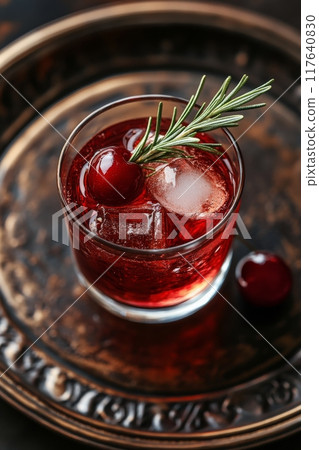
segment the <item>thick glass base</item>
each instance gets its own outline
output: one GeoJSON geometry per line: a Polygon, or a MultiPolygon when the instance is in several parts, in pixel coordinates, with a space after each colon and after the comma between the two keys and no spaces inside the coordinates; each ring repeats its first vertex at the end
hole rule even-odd
{"type": "Polygon", "coordinates": [[[206,290],[197,296],[180,304],[164,308],[141,308],[128,305],[116,301],[104,294],[93,286],[87,280],[76,266],[76,272],[81,284],[85,286],[88,290],[89,294],[105,308],[117,316],[136,322],[149,323],[162,323],[169,322],[181,319],[195,312],[212,300],[220,288],[226,276],[229,269],[232,257],[232,250],[230,250],[218,274],[206,290]]]}

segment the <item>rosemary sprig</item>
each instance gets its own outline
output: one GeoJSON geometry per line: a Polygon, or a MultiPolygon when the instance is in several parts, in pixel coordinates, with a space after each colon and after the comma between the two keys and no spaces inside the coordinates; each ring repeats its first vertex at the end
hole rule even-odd
{"type": "Polygon", "coordinates": [[[185,158],[189,157],[182,147],[192,147],[197,149],[219,154],[218,147],[222,144],[216,143],[202,143],[196,133],[211,131],[218,128],[225,127],[232,127],[237,126],[243,115],[237,114],[224,116],[222,114],[262,107],[266,103],[246,104],[271,89],[272,79],[262,85],[248,92],[236,97],[236,95],[247,82],[248,76],[244,75],[236,86],[229,93],[228,90],[231,80],[231,76],[228,76],[207,106],[204,101],[198,110],[193,120],[188,124],[184,123],[196,104],[205,82],[206,76],[204,75],[201,80],[197,89],[196,93],[192,95],[181,115],[177,119],[177,107],[174,108],[169,128],[164,135],[160,134],[163,104],[160,102],[158,108],[154,136],[150,143],[150,135],[153,118],[149,117],[145,133],[143,137],[136,147],[130,161],[144,165],[157,162],[163,162],[170,158],[177,157],[185,158]]]}

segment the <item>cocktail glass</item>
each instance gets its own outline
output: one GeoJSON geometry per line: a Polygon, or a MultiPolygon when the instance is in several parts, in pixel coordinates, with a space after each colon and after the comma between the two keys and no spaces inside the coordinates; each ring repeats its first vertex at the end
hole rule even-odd
{"type": "MultiPolygon", "coordinates": [[[[134,248],[104,239],[87,227],[87,219],[92,212],[78,204],[74,205],[68,197],[66,188],[68,176],[73,162],[78,153],[91,138],[114,124],[138,118],[156,117],[159,100],[163,102],[163,117],[171,118],[174,106],[181,112],[187,102],[183,99],[166,96],[148,95],[123,99],[106,105],[91,114],[76,127],[63,147],[58,166],[58,187],[67,222],[76,272],[80,281],[94,298],[106,308],[115,314],[134,321],[153,323],[177,320],[194,312],[209,302],[220,288],[229,269],[232,253],[231,246],[244,180],[244,172],[241,154],[237,142],[227,129],[219,129],[207,133],[220,143],[225,154],[222,158],[229,174],[228,182],[233,192],[233,199],[221,218],[210,217],[205,233],[180,245],[163,248],[159,245],[155,245],[150,248],[134,248]]],[[[125,217],[124,223],[130,211],[130,204],[127,209],[118,211],[125,217]]],[[[156,226],[152,226],[151,239],[156,239],[155,232],[156,226]]],[[[162,229],[161,239],[168,237],[162,229]]],[[[196,184],[189,189],[196,189],[196,184]]],[[[148,214],[147,209],[141,213],[148,214]]]]}

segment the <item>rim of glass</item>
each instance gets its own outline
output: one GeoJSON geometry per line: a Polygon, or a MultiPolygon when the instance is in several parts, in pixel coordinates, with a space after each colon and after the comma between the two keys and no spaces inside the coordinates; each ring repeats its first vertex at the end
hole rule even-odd
{"type": "MultiPolygon", "coordinates": [[[[242,193],[244,182],[244,166],[241,151],[236,140],[229,130],[224,128],[220,128],[226,136],[230,142],[229,148],[233,146],[237,156],[239,164],[239,182],[235,197],[226,214],[220,222],[207,232],[201,236],[186,243],[172,247],[156,249],[138,249],[130,247],[126,247],[107,240],[95,234],[92,236],[92,240],[95,240],[101,244],[112,248],[118,251],[128,253],[143,255],[155,255],[168,254],[191,249],[198,246],[212,235],[222,228],[238,205],[242,193]]],[[[115,107],[136,101],[151,100],[173,100],[176,102],[187,104],[189,101],[181,97],[177,97],[169,95],[155,94],[142,95],[126,97],[109,103],[97,109],[84,118],[72,131],[62,148],[59,158],[57,169],[57,183],[59,195],[63,206],[67,208],[68,204],[64,196],[62,183],[60,175],[64,156],[68,149],[71,147],[78,152],[72,145],[73,140],[85,126],[89,122],[97,116],[106,111],[115,107]]],[[[92,232],[84,225],[77,220],[77,218],[71,210],[68,210],[69,217],[76,222],[78,226],[84,233],[92,235],[92,232]]]]}

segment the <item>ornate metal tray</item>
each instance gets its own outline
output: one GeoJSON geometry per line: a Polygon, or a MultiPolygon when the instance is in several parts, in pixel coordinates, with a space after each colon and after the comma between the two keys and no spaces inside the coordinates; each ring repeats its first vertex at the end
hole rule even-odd
{"type": "MultiPolygon", "coordinates": [[[[299,77],[298,39],[290,30],[247,12],[200,2],[149,1],[104,7],[72,16],[31,33],[4,50],[0,56],[0,71],[8,82],[0,82],[1,155],[0,178],[1,287],[0,338],[1,396],[40,422],[68,436],[106,449],[121,448],[154,449],[249,448],[298,430],[300,415],[300,395],[299,374],[291,367],[299,368],[299,152],[299,88],[297,82],[275,103],[277,98],[299,77]],[[288,261],[294,272],[294,287],[290,299],[280,308],[265,315],[246,309],[236,290],[232,267],[222,292],[240,312],[240,317],[220,296],[196,315],[172,324],[149,326],[126,322],[107,313],[86,295],[76,281],[68,247],[51,239],[51,216],[60,209],[55,182],[56,162],[65,137],[85,115],[106,102],[128,95],[144,93],[166,93],[188,97],[203,72],[208,74],[207,92],[217,86],[225,75],[239,76],[245,71],[254,85],[274,76],[276,81],[268,103],[272,107],[239,139],[245,158],[247,179],[242,205],[242,216],[257,247],[276,251],[288,261]],[[291,364],[286,362],[273,348],[277,349],[291,364]]],[[[234,250],[233,266],[248,251],[238,240],[234,250]]],[[[256,120],[258,112],[250,112],[246,124],[256,120]]],[[[237,137],[246,131],[243,127],[235,131],[237,137]]]]}

